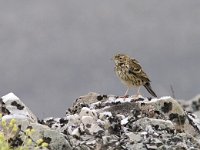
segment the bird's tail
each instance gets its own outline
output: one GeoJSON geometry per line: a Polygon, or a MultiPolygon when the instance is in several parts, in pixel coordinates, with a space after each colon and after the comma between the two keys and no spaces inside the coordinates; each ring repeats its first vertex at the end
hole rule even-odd
{"type": "Polygon", "coordinates": [[[152,96],[157,97],[157,96],[154,91],[153,91],[151,87],[150,82],[147,82],[144,86],[147,90],[152,96]]]}

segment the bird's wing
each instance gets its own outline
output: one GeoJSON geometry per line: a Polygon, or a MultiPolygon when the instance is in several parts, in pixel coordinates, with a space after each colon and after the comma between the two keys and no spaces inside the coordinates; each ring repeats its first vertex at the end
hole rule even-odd
{"type": "Polygon", "coordinates": [[[142,69],[142,68],[139,63],[136,59],[130,59],[129,62],[130,60],[129,65],[129,73],[134,75],[139,78],[140,78],[145,81],[147,82],[151,82],[150,81],[147,75],[142,69]]]}

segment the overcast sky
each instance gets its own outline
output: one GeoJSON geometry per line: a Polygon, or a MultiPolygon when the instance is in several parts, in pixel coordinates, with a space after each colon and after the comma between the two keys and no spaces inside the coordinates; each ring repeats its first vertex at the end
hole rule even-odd
{"type": "MultiPolygon", "coordinates": [[[[170,0],[166,1],[154,0],[92,0],[79,0],[33,1],[21,0],[19,1],[0,1],[0,69],[1,73],[0,80],[0,94],[2,96],[10,92],[14,93],[40,118],[52,116],[57,117],[61,117],[65,115],[65,110],[72,105],[73,101],[80,96],[92,91],[102,94],[106,94],[123,95],[127,88],[121,84],[114,72],[114,64],[110,59],[117,53],[123,53],[128,54],[138,60],[151,80],[152,87],[159,97],[171,95],[170,85],[172,85],[177,99],[189,99],[200,93],[200,81],[199,83],[200,72],[200,0],[195,0],[191,1],[185,0],[170,0]]],[[[145,96],[151,96],[142,88],[141,93],[145,96]]],[[[131,95],[135,94],[134,88],[128,93],[131,95]]]]}

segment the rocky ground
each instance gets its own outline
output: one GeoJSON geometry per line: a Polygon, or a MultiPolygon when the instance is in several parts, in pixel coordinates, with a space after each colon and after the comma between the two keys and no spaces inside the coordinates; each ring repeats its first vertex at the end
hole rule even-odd
{"type": "MultiPolygon", "coordinates": [[[[10,120],[11,118],[15,118],[22,131],[27,129],[28,127],[34,128],[36,132],[31,139],[36,140],[42,137],[49,145],[47,149],[58,150],[140,150],[200,150],[200,111],[200,95],[191,100],[187,101],[180,100],[178,101],[170,97],[153,98],[135,97],[120,98],[120,97],[112,95],[102,95],[95,93],[90,93],[84,96],[79,97],[74,103],[73,106],[66,111],[66,116],[62,118],[48,118],[41,120],[37,120],[37,118],[23,103],[20,99],[11,93],[2,97],[0,106],[3,119],[10,120]]],[[[23,135],[20,131],[17,136],[14,137],[14,146],[20,145],[19,139],[23,142],[23,135]]]]}

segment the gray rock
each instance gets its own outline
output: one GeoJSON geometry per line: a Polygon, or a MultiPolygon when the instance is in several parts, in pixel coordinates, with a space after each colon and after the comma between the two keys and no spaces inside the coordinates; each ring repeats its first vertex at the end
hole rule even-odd
{"type": "MultiPolygon", "coordinates": [[[[2,97],[2,106],[1,104],[2,109],[5,109],[10,113],[0,112],[4,114],[3,115],[2,119],[5,119],[8,123],[11,119],[15,119],[17,125],[20,125],[20,129],[15,136],[12,137],[14,142],[16,143],[21,140],[22,141],[28,138],[27,137],[24,132],[28,129],[33,129],[34,131],[30,136],[32,140],[36,142],[36,141],[40,139],[44,139],[45,142],[49,144],[49,149],[64,150],[64,149],[68,150],[72,149],[69,143],[66,139],[66,135],[64,135],[61,133],[48,127],[49,126],[43,125],[38,123],[36,118],[30,110],[22,103],[20,99],[16,97],[13,93],[11,93],[7,95],[2,97]]],[[[30,145],[28,149],[34,149],[34,145],[30,145]]]]}
{"type": "Polygon", "coordinates": [[[142,140],[143,139],[141,135],[136,133],[130,132],[126,132],[128,133],[125,133],[129,138],[131,142],[138,143],[140,143],[142,140]]]}
{"type": "Polygon", "coordinates": [[[27,119],[31,122],[37,122],[37,118],[30,110],[17,96],[12,93],[10,93],[6,95],[1,98],[1,102],[0,107],[1,112],[0,113],[4,115],[5,117],[7,114],[7,120],[10,116],[10,118],[19,118],[27,120],[27,119]]]}
{"type": "MultiPolygon", "coordinates": [[[[22,130],[18,132],[18,140],[19,138],[23,141],[26,137],[27,138],[24,133],[25,132],[21,132],[21,131],[25,131],[29,128],[34,129],[34,133],[30,136],[33,141],[36,141],[40,139],[46,139],[50,149],[62,150],[66,148],[68,150],[72,149],[69,143],[66,139],[66,136],[61,133],[50,128],[48,126],[42,125],[38,123],[32,123],[28,120],[26,120],[19,118],[14,118],[18,121],[16,123],[21,126],[21,129],[22,130]]],[[[5,119],[4,116],[3,119],[5,119]]],[[[32,149],[34,149],[33,147],[32,149]]]]}
{"type": "Polygon", "coordinates": [[[54,130],[44,130],[40,132],[42,133],[44,137],[48,137],[51,141],[49,145],[51,149],[60,150],[72,150],[72,148],[69,143],[66,139],[66,137],[62,134],[54,130]]]}
{"type": "Polygon", "coordinates": [[[98,125],[95,119],[96,118],[94,118],[90,116],[82,116],[81,120],[84,126],[85,132],[89,133],[87,134],[92,134],[92,135],[97,133],[101,133],[105,131],[100,127],[98,125]]]}
{"type": "Polygon", "coordinates": [[[155,145],[149,144],[146,144],[146,148],[149,150],[157,150],[159,148],[155,145]]]}
{"type": "Polygon", "coordinates": [[[83,107],[80,112],[79,115],[80,119],[82,116],[91,116],[93,118],[97,119],[98,114],[97,114],[96,110],[93,110],[86,107],[83,107]]]}
{"type": "MultiPolygon", "coordinates": [[[[47,118],[38,123],[36,118],[32,113],[22,112],[18,118],[17,123],[22,125],[22,130],[25,130],[29,126],[35,129],[37,134],[33,138],[34,140],[45,136],[50,141],[49,144],[51,149],[96,150],[139,150],[154,150],[158,149],[162,150],[173,149],[171,150],[184,149],[191,149],[195,150],[200,149],[200,119],[195,114],[188,112],[183,109],[186,105],[183,106],[174,99],[170,97],[165,97],[150,99],[139,97],[138,98],[134,97],[121,98],[113,95],[102,95],[95,93],[89,93],[88,95],[82,96],[76,100],[71,108],[67,112],[66,116],[62,118],[47,118]]],[[[4,118],[10,119],[18,115],[18,112],[7,107],[4,110],[4,118]]],[[[1,107],[10,106],[9,99],[4,97],[4,101],[1,107]]],[[[197,103],[195,105],[194,113],[198,112],[197,103]]],[[[24,108],[27,107],[18,99],[17,104],[23,104],[24,108]]],[[[15,106],[20,108],[21,105],[17,106],[15,106]]]]}

